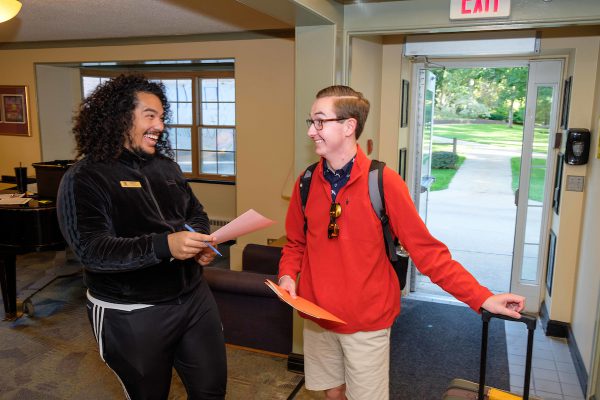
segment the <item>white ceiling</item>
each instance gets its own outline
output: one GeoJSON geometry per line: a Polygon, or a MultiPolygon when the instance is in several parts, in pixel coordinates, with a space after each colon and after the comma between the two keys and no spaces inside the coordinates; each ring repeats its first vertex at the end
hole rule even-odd
{"type": "Polygon", "coordinates": [[[258,30],[281,29],[289,29],[293,27],[233,0],[20,0],[23,5],[21,11],[14,19],[0,24],[0,43],[129,38],[228,33],[258,30]]]}

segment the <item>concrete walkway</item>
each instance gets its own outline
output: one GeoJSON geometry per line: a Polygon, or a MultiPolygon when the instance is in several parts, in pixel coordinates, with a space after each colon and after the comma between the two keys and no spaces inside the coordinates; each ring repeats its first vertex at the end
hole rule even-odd
{"type": "MultiPolygon", "coordinates": [[[[448,246],[454,258],[462,264],[484,285],[494,292],[504,292],[509,290],[511,271],[516,212],[511,184],[510,158],[519,155],[517,152],[494,146],[459,141],[457,153],[466,156],[466,160],[456,174],[447,190],[431,192],[429,196],[427,224],[432,234],[448,246]]],[[[417,290],[423,294],[445,294],[441,289],[419,274],[417,278],[417,290]]],[[[434,138],[434,142],[441,142],[443,138],[434,138]]]]}

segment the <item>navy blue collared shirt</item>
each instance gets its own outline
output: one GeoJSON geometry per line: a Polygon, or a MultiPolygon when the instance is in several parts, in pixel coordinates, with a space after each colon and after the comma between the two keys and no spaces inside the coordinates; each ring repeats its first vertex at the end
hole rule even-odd
{"type": "Polygon", "coordinates": [[[340,169],[334,171],[330,169],[327,165],[326,160],[323,160],[324,165],[323,168],[324,178],[330,183],[331,187],[331,192],[332,202],[335,202],[337,194],[342,187],[347,183],[350,177],[351,170],[355,160],[355,155],[349,162],[340,169]]]}

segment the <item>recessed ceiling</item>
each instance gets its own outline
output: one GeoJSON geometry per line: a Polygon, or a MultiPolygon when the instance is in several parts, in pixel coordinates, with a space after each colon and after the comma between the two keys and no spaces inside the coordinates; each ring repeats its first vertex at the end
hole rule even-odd
{"type": "Polygon", "coordinates": [[[255,10],[234,0],[49,0],[21,0],[23,5],[19,14],[13,19],[0,24],[0,43],[103,39],[128,38],[212,34],[269,30],[292,29],[290,25],[255,10]]]}

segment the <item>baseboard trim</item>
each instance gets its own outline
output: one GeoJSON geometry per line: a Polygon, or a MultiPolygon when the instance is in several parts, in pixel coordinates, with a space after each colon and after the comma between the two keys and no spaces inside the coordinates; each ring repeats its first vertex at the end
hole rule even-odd
{"type": "Polygon", "coordinates": [[[549,320],[549,314],[547,310],[545,302],[542,303],[540,310],[540,319],[542,323],[542,326],[547,336],[557,337],[562,338],[569,338],[569,324],[561,321],[549,320]]]}
{"type": "Polygon", "coordinates": [[[287,367],[288,371],[289,371],[297,373],[304,374],[304,363],[303,354],[291,353],[288,356],[288,362],[287,367]]]}
{"type": "Polygon", "coordinates": [[[567,341],[571,355],[572,360],[576,371],[577,376],[585,398],[587,391],[588,375],[586,371],[585,366],[577,345],[575,338],[571,329],[569,326],[569,338],[567,341]]]}
{"type": "Polygon", "coordinates": [[[237,349],[246,351],[251,352],[273,356],[277,357],[286,358],[287,356],[286,354],[274,352],[266,350],[259,349],[238,345],[229,343],[225,343],[226,347],[229,347],[237,349]]]}

